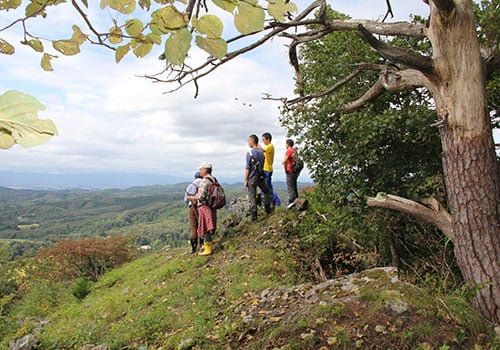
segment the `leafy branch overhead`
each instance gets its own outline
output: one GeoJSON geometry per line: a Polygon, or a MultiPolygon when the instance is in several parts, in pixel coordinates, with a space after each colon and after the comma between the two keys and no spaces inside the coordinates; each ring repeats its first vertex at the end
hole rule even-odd
{"type": "MultiPolygon", "coordinates": [[[[110,9],[112,25],[105,30],[98,30],[96,26],[97,18],[91,18],[92,9],[87,0],[72,0],[71,5],[87,25],[88,33],[84,33],[77,25],[73,25],[73,33],[70,39],[43,39],[29,30],[29,21],[39,16],[48,17],[48,7],[61,6],[66,2],[58,0],[41,1],[33,0],[25,7],[25,16],[0,29],[0,33],[18,24],[23,25],[24,39],[21,43],[42,54],[41,67],[47,71],[53,70],[51,60],[58,57],[46,51],[43,42],[50,41],[52,46],[57,52],[67,56],[79,54],[81,45],[87,41],[114,50],[116,62],[120,62],[124,56],[131,52],[137,57],[143,57],[151,53],[154,45],[165,45],[161,57],[174,66],[182,66],[191,48],[195,45],[208,53],[212,58],[220,60],[228,54],[228,42],[222,37],[224,26],[222,21],[218,16],[208,13],[208,4],[202,1],[194,0],[167,1],[157,0],[152,4],[150,0],[101,0],[100,9],[110,9]],[[200,14],[201,10],[206,10],[207,14],[200,14]]],[[[213,0],[211,4],[233,16],[235,28],[244,36],[264,30],[266,10],[274,21],[284,21],[289,12],[297,12],[297,6],[284,0],[275,0],[268,3],[266,8],[256,0],[213,0]]],[[[0,37],[0,53],[11,55],[15,53],[15,45],[0,37]]],[[[0,2],[0,12],[16,9],[21,6],[21,1],[0,2]]]]}
{"type": "Polygon", "coordinates": [[[35,146],[47,142],[52,136],[57,135],[57,130],[53,122],[47,119],[45,120],[37,118],[38,111],[45,110],[45,106],[32,96],[14,90],[10,90],[0,96],[0,149],[7,149],[17,144],[27,147],[35,146]]]}

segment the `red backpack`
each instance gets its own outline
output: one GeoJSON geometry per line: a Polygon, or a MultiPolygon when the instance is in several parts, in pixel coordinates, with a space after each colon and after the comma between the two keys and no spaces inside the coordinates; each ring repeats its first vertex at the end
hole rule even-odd
{"type": "Polygon", "coordinates": [[[207,177],[212,183],[211,184],[209,188],[209,192],[207,200],[207,204],[210,208],[215,209],[219,209],[223,208],[226,204],[226,196],[223,188],[214,176],[213,178],[207,177]]]}

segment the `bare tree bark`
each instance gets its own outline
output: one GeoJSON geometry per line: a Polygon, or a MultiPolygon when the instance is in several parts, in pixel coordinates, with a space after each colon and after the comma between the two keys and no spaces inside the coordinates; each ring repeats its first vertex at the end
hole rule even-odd
{"type": "Polygon", "coordinates": [[[500,176],[487,109],[485,85],[486,72],[480,52],[471,0],[430,1],[431,16],[429,35],[434,54],[434,65],[438,79],[432,91],[435,99],[439,120],[443,123],[440,129],[443,152],[442,156],[445,181],[452,218],[455,253],[459,266],[465,279],[480,287],[475,302],[482,314],[495,323],[500,323],[500,176]]]}
{"type": "Polygon", "coordinates": [[[452,219],[449,213],[441,206],[434,205],[430,207],[424,205],[401,197],[389,194],[380,193],[375,197],[369,197],[367,200],[368,207],[377,208],[390,209],[408,214],[426,223],[432,224],[440,229],[446,237],[453,241],[452,219]]]}

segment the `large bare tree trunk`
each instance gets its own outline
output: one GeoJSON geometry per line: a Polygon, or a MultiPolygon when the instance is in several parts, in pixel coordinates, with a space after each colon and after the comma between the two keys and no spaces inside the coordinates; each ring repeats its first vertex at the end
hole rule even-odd
{"type": "Polygon", "coordinates": [[[443,150],[442,159],[449,204],[452,217],[453,239],[457,261],[465,279],[481,287],[478,291],[475,301],[476,306],[485,317],[496,323],[500,323],[500,176],[487,109],[485,89],[485,70],[479,48],[471,0],[430,1],[431,19],[428,36],[432,43],[434,66],[437,78],[432,89],[438,113],[443,150]]]}

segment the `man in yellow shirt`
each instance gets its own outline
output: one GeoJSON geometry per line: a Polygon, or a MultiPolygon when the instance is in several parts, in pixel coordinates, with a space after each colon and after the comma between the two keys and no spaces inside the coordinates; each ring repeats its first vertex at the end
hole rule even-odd
{"type": "Polygon", "coordinates": [[[259,143],[258,147],[264,152],[265,159],[263,167],[265,177],[264,181],[268,187],[270,191],[271,196],[274,196],[274,192],[272,184],[273,165],[274,159],[275,150],[274,146],[271,142],[272,140],[272,136],[269,132],[265,132],[262,136],[262,139],[264,144],[262,147],[259,143]]]}

